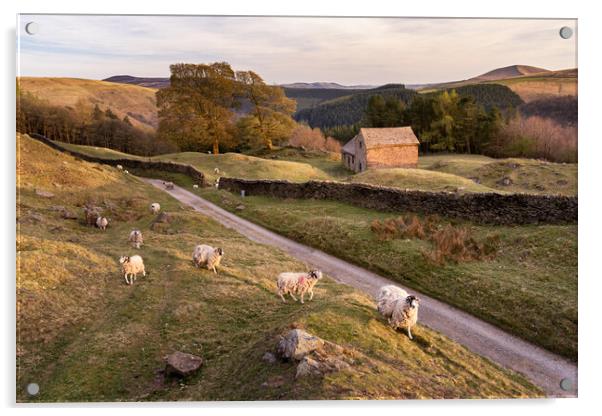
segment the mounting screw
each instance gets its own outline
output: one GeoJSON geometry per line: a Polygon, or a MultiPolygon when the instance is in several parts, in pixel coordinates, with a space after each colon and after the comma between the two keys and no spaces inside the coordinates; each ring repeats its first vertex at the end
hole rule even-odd
{"type": "Polygon", "coordinates": [[[559,32],[561,38],[566,39],[572,38],[573,32],[572,28],[565,26],[561,28],[559,32]]]}
{"type": "Polygon", "coordinates": [[[25,29],[26,33],[27,33],[30,35],[35,35],[39,30],[39,26],[37,23],[33,22],[30,22],[26,24],[25,29]]]}

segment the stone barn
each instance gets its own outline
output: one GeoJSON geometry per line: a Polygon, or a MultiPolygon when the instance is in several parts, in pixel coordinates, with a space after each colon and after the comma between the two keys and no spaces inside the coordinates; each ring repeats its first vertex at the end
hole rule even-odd
{"type": "Polygon", "coordinates": [[[399,167],[416,168],[418,161],[418,150],[419,142],[411,127],[406,127],[384,128],[361,128],[359,133],[342,147],[342,162],[348,168],[356,172],[361,172],[367,169],[380,168],[394,168],[399,167]]]}

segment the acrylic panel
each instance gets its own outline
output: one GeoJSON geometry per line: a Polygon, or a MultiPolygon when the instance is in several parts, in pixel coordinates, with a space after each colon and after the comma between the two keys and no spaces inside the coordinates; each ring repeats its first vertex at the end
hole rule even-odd
{"type": "Polygon", "coordinates": [[[17,22],[17,402],[46,402],[471,399],[577,397],[577,19],[404,18],[22,14],[17,22]]]}

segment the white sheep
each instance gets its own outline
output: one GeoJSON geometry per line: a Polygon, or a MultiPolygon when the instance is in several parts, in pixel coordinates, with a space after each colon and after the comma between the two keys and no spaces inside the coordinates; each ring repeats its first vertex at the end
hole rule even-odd
{"type": "Polygon", "coordinates": [[[128,170],[124,170],[125,175],[126,174],[129,174],[129,171],[128,170]]]}
{"type": "Polygon", "coordinates": [[[193,184],[193,189],[198,189],[199,187],[199,185],[197,184],[193,184]]]}
{"type": "Polygon", "coordinates": [[[406,291],[393,285],[389,285],[381,288],[377,300],[377,307],[379,312],[386,318],[393,329],[406,328],[409,338],[413,339],[411,332],[411,328],[417,323],[418,315],[418,311],[420,299],[413,295],[408,295],[406,291]]]}
{"type": "Polygon", "coordinates": [[[193,263],[196,267],[200,267],[205,264],[208,270],[213,270],[217,274],[216,268],[220,265],[222,257],[224,256],[224,252],[222,248],[214,248],[208,245],[197,245],[194,250],[192,256],[193,263]]]}
{"type": "Polygon", "coordinates": [[[140,249],[140,247],[143,243],[143,238],[142,234],[140,230],[134,229],[136,230],[132,230],[129,236],[128,240],[132,245],[134,247],[138,249],[140,249]]]}
{"type": "Polygon", "coordinates": [[[174,188],[174,183],[172,182],[163,182],[164,185],[167,190],[173,190],[174,188]]]}
{"type": "Polygon", "coordinates": [[[116,164],[116,168],[120,170],[123,170],[124,169],[122,165],[118,164],[117,166],[116,164]]]}
{"type": "Polygon", "coordinates": [[[214,169],[214,173],[216,174],[220,174],[218,173],[220,172],[218,167],[215,167],[214,169]]]}
{"type": "Polygon", "coordinates": [[[136,279],[138,273],[142,273],[143,276],[146,276],[145,268],[142,257],[138,255],[132,256],[122,256],[119,260],[119,262],[122,266],[122,271],[124,275],[125,280],[127,285],[132,285],[136,279]],[[128,280],[128,276],[131,278],[128,280]]]}
{"type": "Polygon", "coordinates": [[[393,312],[393,304],[396,299],[401,298],[405,298],[409,295],[406,291],[396,286],[392,285],[388,285],[381,288],[377,297],[377,309],[379,313],[388,319],[390,318],[393,312]]]}
{"type": "Polygon", "coordinates": [[[279,274],[277,280],[278,294],[285,303],[286,301],[283,295],[289,294],[294,301],[298,301],[294,294],[299,294],[302,305],[304,302],[304,297],[305,293],[310,293],[310,302],[314,297],[313,289],[316,284],[322,277],[322,272],[318,270],[313,270],[308,272],[286,272],[279,274]]]}
{"type": "Polygon", "coordinates": [[[161,208],[159,203],[153,203],[150,205],[150,209],[153,214],[158,214],[161,208]]]}
{"type": "Polygon", "coordinates": [[[96,226],[100,229],[104,231],[108,225],[108,219],[105,217],[98,216],[96,222],[96,226]]]}

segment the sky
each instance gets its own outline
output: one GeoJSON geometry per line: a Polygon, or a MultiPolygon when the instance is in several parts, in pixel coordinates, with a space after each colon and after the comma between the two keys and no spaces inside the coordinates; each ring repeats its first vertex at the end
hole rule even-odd
{"type": "Polygon", "coordinates": [[[236,70],[254,70],[270,84],[297,82],[336,82],[346,85],[381,85],[387,83],[419,84],[467,79],[496,68],[517,64],[536,66],[552,70],[576,67],[576,34],[567,41],[559,36],[560,27],[569,26],[576,32],[576,20],[379,18],[252,17],[41,15],[21,15],[18,24],[18,74],[22,76],[42,76],[102,79],[115,75],[129,75],[147,77],[169,77],[169,64],[181,62],[198,63],[226,61],[236,70]],[[24,32],[27,22],[37,22],[39,30],[34,36],[24,32]]]}

